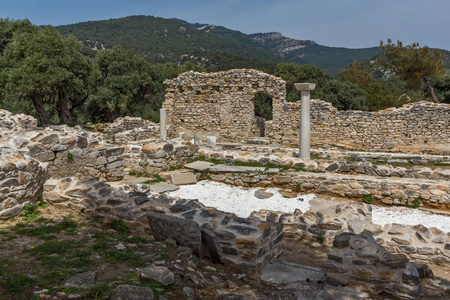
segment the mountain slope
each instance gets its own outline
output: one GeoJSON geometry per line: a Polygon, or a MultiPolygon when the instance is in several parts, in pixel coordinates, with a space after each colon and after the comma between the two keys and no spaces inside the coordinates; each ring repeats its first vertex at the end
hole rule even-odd
{"type": "Polygon", "coordinates": [[[185,26],[173,20],[148,16],[131,16],[125,18],[100,21],[93,21],[61,26],[56,27],[63,35],[74,35],[87,46],[93,49],[109,49],[116,45],[121,46],[143,56],[152,62],[179,62],[187,59],[202,62],[208,66],[208,62],[204,60],[218,52],[224,52],[254,60],[259,60],[272,63],[277,63],[283,60],[270,51],[254,43],[253,47],[218,36],[218,35],[198,30],[190,26],[185,26]]]}
{"type": "Polygon", "coordinates": [[[337,75],[341,69],[356,59],[363,61],[367,60],[381,52],[379,47],[360,49],[337,48],[323,46],[309,40],[299,40],[287,38],[280,33],[260,33],[248,35],[225,27],[198,23],[193,24],[179,19],[167,19],[149,16],[131,16],[125,18],[86,22],[56,27],[64,35],[74,35],[91,49],[109,49],[116,45],[120,45],[141,55],[151,62],[168,62],[183,63],[189,61],[194,61],[213,71],[234,68],[257,68],[265,70],[273,70],[277,63],[284,62],[291,62],[299,64],[314,64],[325,70],[331,75],[337,75]]]}

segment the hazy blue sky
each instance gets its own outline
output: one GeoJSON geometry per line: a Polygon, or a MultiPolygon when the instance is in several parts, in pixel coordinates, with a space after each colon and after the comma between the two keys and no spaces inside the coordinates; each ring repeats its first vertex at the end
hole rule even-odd
{"type": "Polygon", "coordinates": [[[285,36],[300,39],[311,39],[322,45],[348,47],[353,48],[375,46],[382,40],[389,38],[407,43],[417,42],[421,44],[450,50],[450,0],[200,0],[196,1],[178,0],[155,1],[151,0],[98,0],[0,0],[0,18],[20,19],[27,18],[35,24],[41,25],[46,24],[57,25],[88,21],[123,17],[131,15],[150,15],[167,18],[176,17],[187,21],[220,25],[247,33],[279,31],[285,36]]]}

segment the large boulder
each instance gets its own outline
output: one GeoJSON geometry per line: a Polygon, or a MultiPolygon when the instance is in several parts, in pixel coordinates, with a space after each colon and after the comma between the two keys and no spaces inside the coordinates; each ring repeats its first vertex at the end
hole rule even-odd
{"type": "Polygon", "coordinates": [[[180,218],[159,213],[147,212],[147,219],[149,224],[156,239],[163,240],[170,238],[174,239],[179,244],[191,248],[195,253],[200,254],[202,239],[201,231],[199,225],[194,221],[180,218]]]}

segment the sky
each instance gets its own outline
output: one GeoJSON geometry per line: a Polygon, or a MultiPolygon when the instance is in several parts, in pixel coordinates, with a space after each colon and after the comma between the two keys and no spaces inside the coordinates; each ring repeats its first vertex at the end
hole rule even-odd
{"type": "Polygon", "coordinates": [[[145,0],[0,0],[0,18],[19,19],[27,18],[36,25],[63,25],[87,21],[111,19],[135,15],[151,15],[157,17],[182,19],[192,23],[202,23],[219,25],[246,33],[270,32],[277,31],[288,37],[303,40],[313,40],[321,45],[338,47],[355,48],[378,46],[381,40],[386,41],[389,37],[394,41],[399,40],[406,44],[417,42],[421,45],[450,50],[450,0],[199,0],[195,1],[185,0],[167,0],[163,1],[145,0]]]}

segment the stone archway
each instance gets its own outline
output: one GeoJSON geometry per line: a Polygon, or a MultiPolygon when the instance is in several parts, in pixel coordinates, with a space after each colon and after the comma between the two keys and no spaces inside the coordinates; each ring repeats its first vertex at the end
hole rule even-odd
{"type": "Polygon", "coordinates": [[[253,98],[255,118],[256,127],[259,128],[259,137],[265,137],[265,122],[273,119],[273,99],[268,93],[258,92],[253,98]]]}

